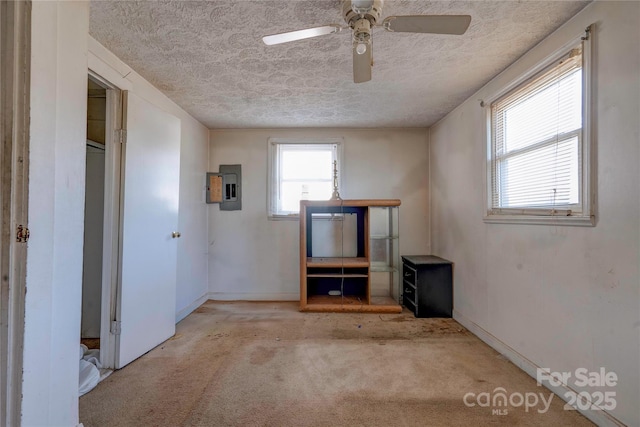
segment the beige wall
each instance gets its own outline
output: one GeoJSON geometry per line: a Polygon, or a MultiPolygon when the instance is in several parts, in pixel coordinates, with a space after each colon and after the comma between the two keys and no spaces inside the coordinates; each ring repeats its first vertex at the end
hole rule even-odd
{"type": "Polygon", "coordinates": [[[215,130],[210,132],[210,150],[209,165],[210,171],[217,171],[220,164],[242,164],[242,211],[220,211],[218,205],[209,205],[209,285],[210,297],[216,299],[283,299],[294,300],[299,298],[299,224],[297,220],[272,221],[267,219],[267,141],[269,137],[304,138],[343,137],[344,141],[341,196],[346,199],[371,198],[401,198],[400,217],[400,254],[429,254],[428,207],[428,154],[426,129],[387,130],[383,129],[368,130],[320,129],[275,130],[215,130]]]}
{"type": "MultiPolygon", "coordinates": [[[[609,414],[628,425],[640,425],[639,399],[640,371],[639,339],[640,179],[638,164],[640,157],[640,52],[638,48],[640,7],[639,2],[596,2],[584,10],[446,117],[431,129],[432,241],[434,251],[455,262],[455,316],[500,349],[514,356],[517,363],[534,374],[537,366],[570,373],[581,367],[596,372],[601,366],[616,373],[621,380],[615,388],[617,407],[609,414]],[[596,23],[593,41],[595,45],[597,188],[597,227],[487,224],[483,223],[483,175],[485,171],[483,152],[483,111],[477,100],[490,96],[520,74],[571,39],[581,34],[586,26],[596,23]]],[[[608,422],[606,414],[590,411],[601,422],[608,422]]]]}

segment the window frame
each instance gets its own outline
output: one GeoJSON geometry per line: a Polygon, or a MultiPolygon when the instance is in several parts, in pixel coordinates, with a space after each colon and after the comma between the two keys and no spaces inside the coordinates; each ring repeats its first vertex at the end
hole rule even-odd
{"type": "Polygon", "coordinates": [[[344,141],[342,137],[320,138],[290,138],[270,137],[268,140],[268,166],[267,189],[267,211],[268,219],[273,220],[299,220],[299,213],[283,213],[278,211],[278,203],[277,199],[279,191],[280,178],[279,171],[278,147],[282,145],[333,145],[337,146],[336,151],[338,192],[343,186],[344,166],[343,151],[344,141]]]}
{"type": "Polygon", "coordinates": [[[595,121],[594,102],[593,32],[594,26],[590,25],[584,35],[572,39],[506,85],[498,92],[480,103],[484,110],[484,160],[485,158],[483,220],[487,223],[499,223],[595,226],[596,222],[595,209],[595,156],[593,156],[595,140],[593,130],[595,121]],[[582,212],[570,214],[568,210],[560,208],[556,210],[548,207],[537,208],[533,207],[523,208],[493,208],[492,158],[493,154],[493,128],[491,107],[493,103],[525,86],[531,81],[542,74],[579,44],[582,44],[582,129],[579,136],[578,149],[582,155],[580,167],[581,182],[580,201],[582,212]]]}

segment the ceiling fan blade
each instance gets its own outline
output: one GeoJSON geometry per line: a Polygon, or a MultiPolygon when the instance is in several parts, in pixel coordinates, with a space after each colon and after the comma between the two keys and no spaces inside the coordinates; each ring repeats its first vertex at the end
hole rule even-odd
{"type": "Polygon", "coordinates": [[[427,33],[460,35],[465,33],[469,26],[471,21],[471,15],[411,15],[409,16],[392,16],[388,17],[383,21],[382,26],[386,29],[393,32],[427,33]]]}
{"type": "Polygon", "coordinates": [[[357,48],[358,44],[354,42],[353,51],[353,73],[354,83],[361,83],[366,82],[371,80],[372,76],[372,47],[371,43],[365,44],[366,50],[364,53],[360,54],[357,52],[357,48]]]}
{"type": "Polygon", "coordinates": [[[325,35],[336,33],[341,31],[342,27],[335,24],[324,26],[306,29],[288,32],[273,35],[265,36],[262,39],[266,45],[273,45],[310,38],[325,35]]]}

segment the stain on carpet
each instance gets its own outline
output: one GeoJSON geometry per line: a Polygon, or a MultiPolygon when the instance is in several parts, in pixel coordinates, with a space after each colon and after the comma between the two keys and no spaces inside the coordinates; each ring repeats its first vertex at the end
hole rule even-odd
{"type": "Polygon", "coordinates": [[[250,363],[254,365],[263,365],[273,359],[277,351],[277,348],[271,348],[260,346],[253,351],[250,358],[250,363]]]}

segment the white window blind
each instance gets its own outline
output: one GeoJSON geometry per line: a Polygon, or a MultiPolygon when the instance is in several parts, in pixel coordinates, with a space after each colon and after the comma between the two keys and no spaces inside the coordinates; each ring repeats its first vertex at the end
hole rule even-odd
{"type": "Polygon", "coordinates": [[[572,49],[564,56],[526,82],[491,104],[491,198],[490,214],[569,215],[582,212],[582,178],[583,98],[583,64],[582,45],[572,49]]]}

